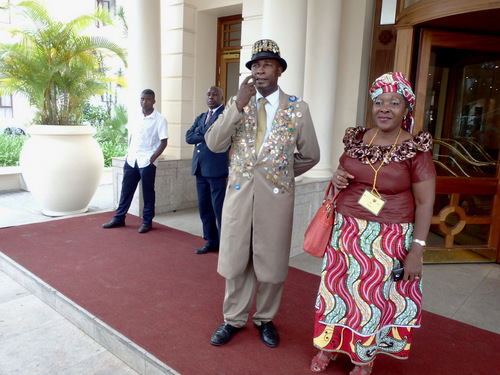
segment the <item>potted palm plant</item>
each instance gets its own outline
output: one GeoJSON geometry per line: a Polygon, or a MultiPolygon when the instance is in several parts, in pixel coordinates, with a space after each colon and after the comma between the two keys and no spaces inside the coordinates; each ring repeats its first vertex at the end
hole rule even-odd
{"type": "Polygon", "coordinates": [[[26,142],[21,153],[20,162],[21,170],[29,190],[41,205],[43,214],[57,216],[85,212],[98,186],[103,168],[103,156],[98,144],[92,137],[95,131],[91,126],[77,125],[84,106],[93,96],[105,93],[108,87],[109,78],[98,68],[102,55],[117,56],[126,66],[125,51],[107,38],[85,35],[84,31],[97,22],[112,24],[109,12],[97,9],[95,13],[78,17],[68,22],[62,22],[52,19],[45,8],[36,1],[23,1],[16,5],[11,5],[6,8],[27,21],[21,29],[11,30],[15,43],[0,43],[0,95],[19,94],[26,96],[34,112],[34,124],[27,129],[31,136],[26,142]]]}

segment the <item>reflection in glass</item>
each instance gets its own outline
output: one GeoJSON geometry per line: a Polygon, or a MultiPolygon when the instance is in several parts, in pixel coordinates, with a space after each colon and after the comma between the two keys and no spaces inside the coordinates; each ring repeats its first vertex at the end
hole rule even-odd
{"type": "Polygon", "coordinates": [[[421,0],[405,0],[404,3],[404,7],[406,8],[420,1],[421,0]]]}
{"type": "Polygon", "coordinates": [[[227,97],[229,98],[237,94],[239,87],[239,62],[240,61],[236,62],[227,63],[227,80],[226,85],[227,97]]]}
{"type": "Polygon", "coordinates": [[[496,176],[500,139],[500,56],[496,53],[476,53],[471,55],[470,51],[455,49],[433,48],[431,52],[431,65],[429,73],[426,105],[425,109],[424,130],[430,131],[436,141],[434,156],[439,175],[461,177],[492,177],[496,176]]]}
{"type": "MultiPolygon", "coordinates": [[[[429,131],[433,135],[434,141],[433,157],[438,175],[444,177],[456,177],[456,180],[447,180],[450,186],[454,186],[452,194],[440,194],[435,197],[434,217],[439,219],[441,225],[432,225],[429,240],[434,246],[459,249],[468,248],[474,252],[487,250],[491,227],[486,219],[491,218],[494,194],[476,194],[457,188],[459,179],[474,179],[474,184],[478,189],[483,186],[483,181],[489,181],[497,176],[500,140],[500,52],[473,51],[451,48],[443,48],[433,47],[431,53],[423,126],[423,130],[429,131]],[[445,212],[454,212],[445,216],[445,212]]],[[[491,255],[482,255],[490,259],[491,255]]]]}

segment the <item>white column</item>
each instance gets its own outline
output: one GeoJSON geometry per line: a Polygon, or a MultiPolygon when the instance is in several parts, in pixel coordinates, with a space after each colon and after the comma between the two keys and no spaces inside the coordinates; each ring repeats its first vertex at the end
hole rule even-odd
{"type": "Polygon", "coordinates": [[[126,5],[126,11],[128,27],[128,72],[127,76],[128,84],[128,99],[129,119],[132,119],[131,114],[140,109],[140,93],[147,88],[151,89],[155,92],[156,100],[155,108],[161,113],[161,37],[160,0],[127,0],[126,5]]]}
{"type": "Polygon", "coordinates": [[[262,38],[274,40],[279,46],[281,53],[281,57],[286,60],[288,67],[286,71],[279,80],[279,84],[285,92],[292,95],[303,96],[304,82],[304,70],[305,58],[304,54],[305,50],[306,36],[304,32],[306,28],[307,14],[307,0],[264,0],[263,7],[262,30],[262,38]]]}
{"type": "MultiPolygon", "coordinates": [[[[195,58],[197,51],[196,39],[197,25],[197,10],[192,0],[171,0],[162,2],[161,10],[162,16],[162,26],[161,30],[162,40],[162,75],[163,103],[169,124],[169,143],[164,155],[170,159],[177,159],[190,158],[192,154],[192,146],[185,143],[185,132],[194,121],[195,75],[196,63],[195,58]]],[[[213,19],[214,31],[217,20],[213,19]]],[[[204,41],[212,40],[211,36],[204,41]]],[[[205,92],[208,87],[204,87],[205,92]]]]}
{"type": "Polygon", "coordinates": [[[308,3],[307,16],[307,34],[305,51],[301,52],[305,54],[304,98],[309,104],[321,151],[321,159],[317,166],[304,175],[308,177],[319,178],[326,178],[331,177],[332,171],[332,146],[338,142],[333,142],[334,116],[335,110],[337,77],[339,58],[342,0],[315,0],[308,3]]]}

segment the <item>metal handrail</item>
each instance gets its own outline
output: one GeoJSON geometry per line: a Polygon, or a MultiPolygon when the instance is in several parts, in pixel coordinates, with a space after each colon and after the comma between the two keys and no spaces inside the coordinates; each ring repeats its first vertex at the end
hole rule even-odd
{"type": "Polygon", "coordinates": [[[472,157],[464,147],[459,143],[455,140],[451,139],[435,139],[432,141],[436,144],[441,145],[455,153],[458,158],[463,161],[471,165],[479,167],[483,167],[492,166],[496,165],[496,162],[485,162],[479,161],[472,157]],[[469,157],[468,157],[457,148],[446,142],[447,141],[457,142],[469,157]]]}
{"type": "Polygon", "coordinates": [[[448,166],[439,160],[433,159],[434,163],[441,167],[455,177],[459,177],[459,175],[448,167],[448,166]]]}

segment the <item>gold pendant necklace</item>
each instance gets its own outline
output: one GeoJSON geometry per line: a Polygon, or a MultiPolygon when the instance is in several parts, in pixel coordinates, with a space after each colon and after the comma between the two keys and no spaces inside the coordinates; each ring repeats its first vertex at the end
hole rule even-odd
{"type": "MultiPolygon", "coordinates": [[[[393,145],[387,154],[386,154],[381,162],[380,166],[376,169],[374,167],[370,161],[368,157],[366,157],[368,163],[374,171],[375,173],[374,180],[372,188],[372,194],[376,195],[378,198],[382,198],[376,188],[377,175],[382,166],[387,162],[387,159],[390,155],[396,146],[402,132],[402,128],[400,128],[398,135],[393,145]]],[[[371,146],[374,140],[378,133],[379,129],[377,129],[377,130],[370,142],[368,146],[369,147],[371,146]]]]}
{"type": "MultiPolygon", "coordinates": [[[[377,177],[378,173],[382,166],[386,163],[388,158],[396,146],[402,131],[401,128],[396,139],[393,145],[389,151],[384,157],[380,165],[377,169],[372,165],[368,157],[366,157],[368,163],[375,173],[374,178],[373,184],[371,192],[366,189],[358,201],[359,204],[377,216],[385,204],[385,199],[383,199],[379,193],[376,188],[377,177]]],[[[369,147],[371,146],[373,141],[378,133],[378,128],[375,134],[369,143],[369,147]]]]}

